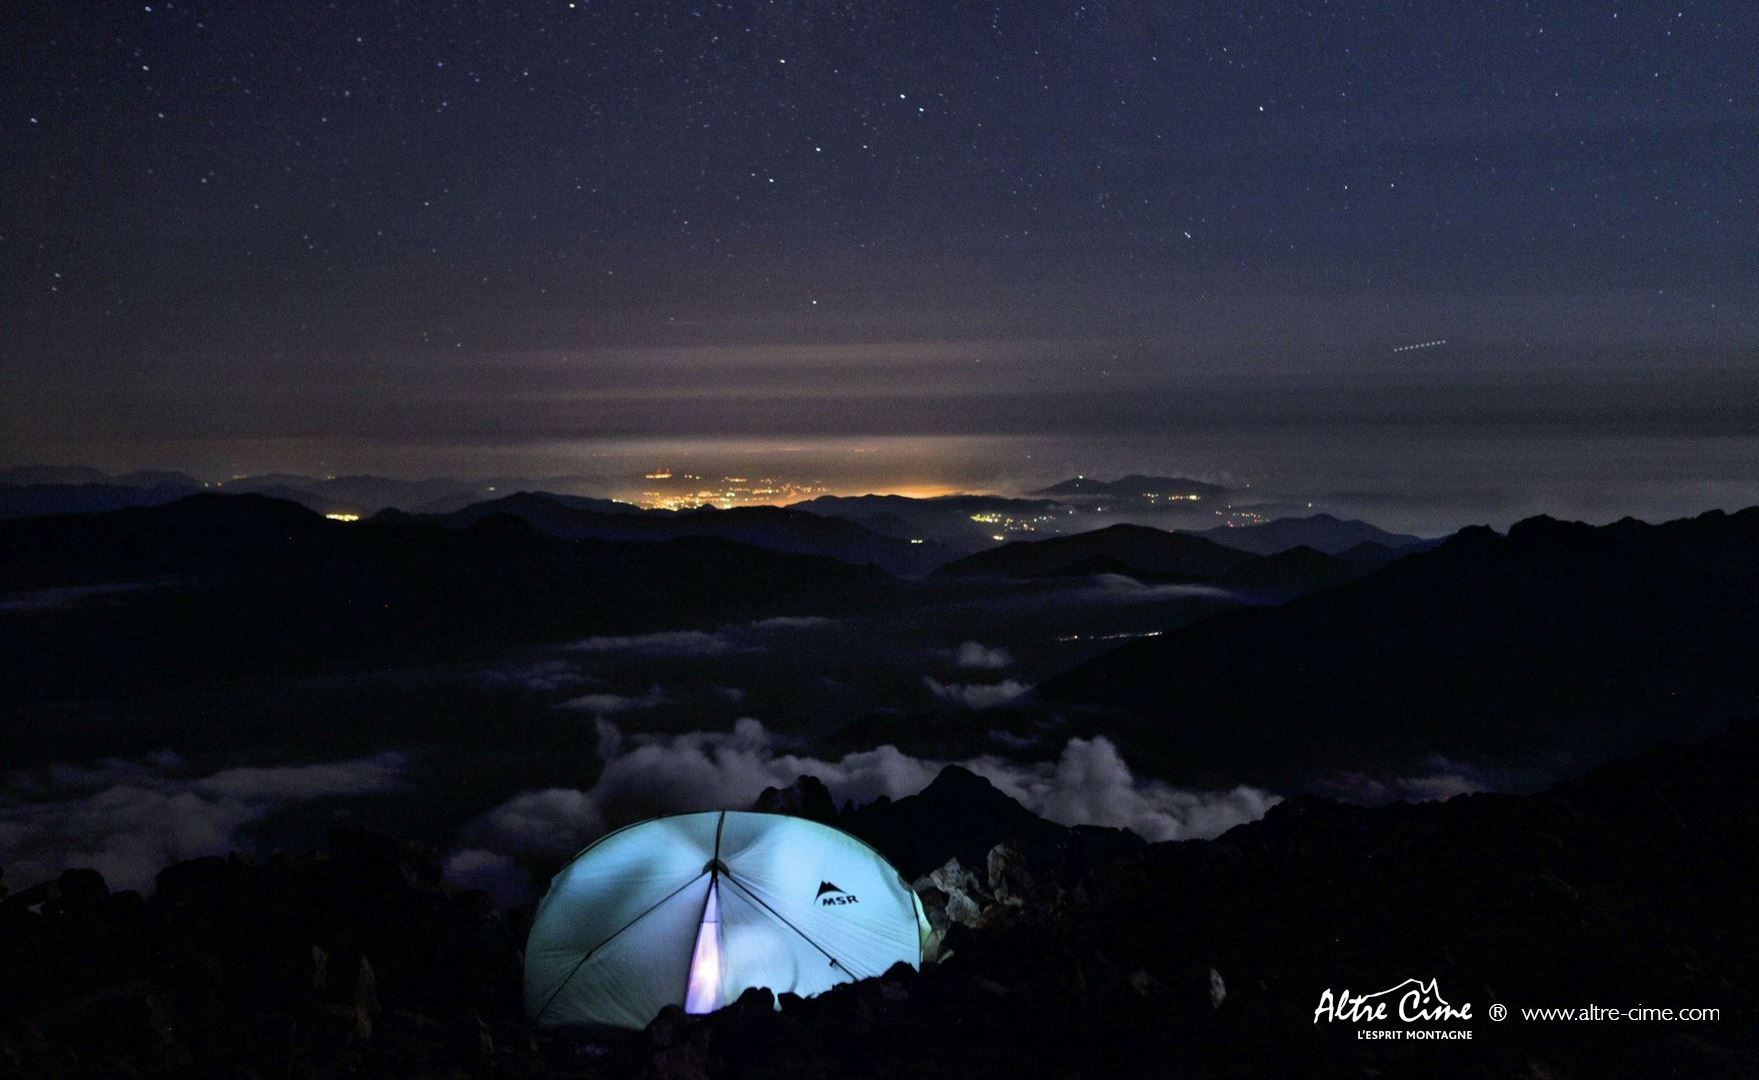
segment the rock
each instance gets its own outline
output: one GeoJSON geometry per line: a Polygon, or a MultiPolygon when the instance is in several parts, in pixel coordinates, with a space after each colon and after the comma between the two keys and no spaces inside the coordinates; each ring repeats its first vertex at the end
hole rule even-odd
{"type": "Polygon", "coordinates": [[[1751,896],[1735,887],[1759,861],[1751,778],[1759,769],[1759,729],[1744,729],[1702,746],[1665,748],[1535,796],[1494,795],[1371,809],[1297,797],[1217,841],[1146,844],[1112,830],[1043,826],[994,838],[969,862],[948,844],[915,885],[952,959],[914,972],[907,965],[809,999],[754,990],[714,1015],[692,1018],[673,1006],[628,1038],[535,1035],[524,1021],[517,976],[524,921],[489,909],[482,896],[426,884],[422,849],[374,835],[343,840],[341,857],[195,861],[164,870],[158,895],[108,894],[93,877],[73,874],[0,900],[0,1075],[527,1076],[607,1077],[1001,1075],[1389,1075],[1409,1071],[1341,1028],[1332,1037],[1311,1022],[1317,986],[1372,990],[1424,971],[1465,1001],[1563,1001],[1586,985],[1611,1000],[1677,1002],[1724,1009],[1718,1025],[1609,1025],[1573,1039],[1561,1029],[1526,1047],[1516,1025],[1484,1027],[1436,1072],[1498,1076],[1513,1068],[1559,1075],[1759,1075],[1759,960],[1751,896]]]}
{"type": "Polygon", "coordinates": [[[380,1009],[377,988],[377,981],[373,967],[364,955],[359,958],[353,994],[354,1035],[357,1040],[364,1041],[371,1037],[373,1030],[373,1017],[380,1009]]]}
{"type": "Polygon", "coordinates": [[[982,866],[991,847],[1000,842],[1023,836],[1054,834],[1063,829],[1036,816],[985,779],[959,766],[948,766],[919,794],[891,801],[876,801],[841,817],[839,826],[879,848],[906,875],[920,875],[954,857],[968,866],[982,866]]]}
{"type": "Polygon", "coordinates": [[[264,1076],[286,1077],[290,1074],[297,1041],[298,1023],[293,1015],[281,1013],[268,1013],[254,1016],[244,1028],[240,1036],[242,1056],[251,1061],[256,1072],[264,1076]]]}
{"type": "Polygon", "coordinates": [[[23,1017],[0,1017],[0,1072],[23,1076],[42,1075],[47,1072],[50,1053],[50,1046],[41,1029],[35,1022],[23,1017]]]}
{"type": "Polygon", "coordinates": [[[1023,905],[1034,884],[1032,876],[1027,868],[1025,857],[1016,849],[1004,843],[993,846],[986,856],[987,877],[989,889],[998,902],[1015,906],[1023,905]]]}
{"type": "Polygon", "coordinates": [[[655,1047],[667,1047],[677,1044],[685,1038],[695,1022],[679,1005],[668,1005],[658,1013],[645,1030],[645,1036],[648,1043],[655,1047]]]}
{"type": "Polygon", "coordinates": [[[952,925],[972,927],[980,925],[984,910],[989,901],[976,877],[961,865],[955,857],[915,882],[913,886],[922,902],[937,946],[943,941],[952,925]]]}
{"type": "Polygon", "coordinates": [[[792,815],[833,825],[839,816],[835,803],[826,785],[817,776],[803,775],[785,788],[768,787],[763,790],[752,807],[754,811],[792,815]]]}
{"type": "Polygon", "coordinates": [[[647,1058],[637,1075],[644,1080],[707,1080],[712,1075],[709,1068],[708,1050],[705,1043],[699,1040],[671,1047],[658,1051],[647,1058]]]}
{"type": "Polygon", "coordinates": [[[1136,968],[1127,977],[1127,982],[1132,991],[1144,998],[1152,997],[1161,985],[1159,979],[1144,969],[1136,968]]]}
{"type": "Polygon", "coordinates": [[[696,1080],[709,1076],[708,1019],[691,1017],[677,1005],[668,1005],[657,1015],[644,1032],[648,1052],[638,1074],[651,1080],[696,1080]]]}
{"type": "Polygon", "coordinates": [[[393,872],[412,887],[438,891],[444,884],[443,867],[437,850],[429,845],[354,826],[340,826],[330,829],[327,840],[330,857],[353,875],[393,872]]]}
{"type": "Polygon", "coordinates": [[[463,1058],[482,1064],[492,1062],[495,1056],[495,1042],[492,1030],[477,1011],[473,1009],[451,1028],[458,1034],[463,1058]]]}
{"type": "Polygon", "coordinates": [[[103,875],[96,870],[75,868],[63,871],[56,880],[57,890],[56,905],[61,911],[85,913],[97,911],[110,894],[103,875]]]}
{"type": "Polygon", "coordinates": [[[748,1020],[754,1017],[765,1016],[776,1011],[776,1000],[772,991],[763,987],[748,987],[727,1009],[732,1017],[744,1017],[748,1020]]]}

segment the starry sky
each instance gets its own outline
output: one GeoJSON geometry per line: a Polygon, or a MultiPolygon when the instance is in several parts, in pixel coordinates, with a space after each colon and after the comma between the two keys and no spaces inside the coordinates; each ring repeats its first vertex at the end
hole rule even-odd
{"type": "Polygon", "coordinates": [[[1706,505],[1748,494],[1759,463],[1759,195],[1759,8],[1747,3],[1166,3],[742,2],[178,3],[25,3],[5,18],[0,213],[0,459],[218,471],[589,472],[700,456],[774,458],[864,487],[925,481],[968,485],[1115,467],[1279,478],[1310,491],[1421,495],[1483,487],[1493,500],[1575,499],[1588,513],[1643,512],[1664,488],[1706,505]]]}

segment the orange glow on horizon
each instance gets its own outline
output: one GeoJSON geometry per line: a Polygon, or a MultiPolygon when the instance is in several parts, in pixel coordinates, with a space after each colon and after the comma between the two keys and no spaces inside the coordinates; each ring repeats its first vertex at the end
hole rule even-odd
{"type": "MultiPolygon", "coordinates": [[[[872,488],[855,487],[844,490],[833,490],[826,493],[841,497],[858,497],[864,495],[893,495],[919,499],[936,498],[970,493],[968,489],[952,485],[923,483],[885,486],[872,488]]],[[[776,504],[782,505],[822,496],[809,495],[776,504]]]]}

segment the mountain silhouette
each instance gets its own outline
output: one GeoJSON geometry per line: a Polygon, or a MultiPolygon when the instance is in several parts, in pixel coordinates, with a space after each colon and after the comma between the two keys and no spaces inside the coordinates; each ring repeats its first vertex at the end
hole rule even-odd
{"type": "Polygon", "coordinates": [[[1194,777],[1285,783],[1326,770],[1442,758],[1530,768],[1538,779],[1559,776],[1669,738],[1706,733],[1759,702],[1759,512],[1759,508],[1651,525],[1629,520],[1598,528],[1539,517],[1517,523],[1505,537],[1483,527],[1465,529],[1435,549],[1399,558],[1359,580],[1275,606],[1230,611],[1175,633],[1132,643],[1040,684],[1037,699],[1064,714],[1075,729],[1113,730],[1168,771],[1194,777]]]}
{"type": "Polygon", "coordinates": [[[567,500],[540,493],[520,493],[465,508],[446,516],[446,524],[468,524],[496,514],[510,514],[548,534],[564,538],[627,541],[669,540],[684,537],[718,537],[783,552],[824,556],[855,565],[874,565],[896,575],[924,573],[947,557],[938,544],[915,544],[903,539],[879,535],[854,522],[781,507],[759,506],[681,511],[646,511],[600,500],[567,500]]]}
{"type": "Polygon", "coordinates": [[[1131,474],[1114,481],[1102,481],[1087,477],[1078,477],[1063,481],[1032,493],[1037,496],[1050,497],[1107,496],[1135,501],[1160,500],[1179,496],[1196,495],[1203,499],[1219,498],[1231,492],[1225,487],[1181,477],[1162,477],[1131,474]]]}
{"type": "Polygon", "coordinates": [[[1222,526],[1203,530],[1180,530],[1185,533],[1241,550],[1267,555],[1302,546],[1327,554],[1343,554],[1363,544],[1373,543],[1394,550],[1423,542],[1418,536],[1392,533],[1361,520],[1343,520],[1322,512],[1308,517],[1278,519],[1255,525],[1235,527],[1222,526]]]}
{"type": "Polygon", "coordinates": [[[824,496],[791,505],[791,509],[855,522],[874,532],[899,539],[944,544],[953,555],[992,548],[998,526],[988,519],[997,518],[1048,524],[1070,516],[1070,507],[1049,499],[1023,499],[989,495],[952,495],[927,498],[870,494],[858,496],[824,496]]]}
{"type": "Polygon", "coordinates": [[[330,521],[295,504],[256,496],[203,494],[158,507],[0,522],[0,597],[94,586],[151,585],[0,615],[0,701],[92,696],[213,677],[309,672],[467,657],[587,634],[668,629],[784,614],[831,613],[883,603],[897,583],[880,571],[823,557],[777,552],[716,537],[684,537],[666,542],[629,543],[557,539],[510,515],[493,515],[459,529],[392,511],[354,525],[330,521]]]}
{"type": "Polygon", "coordinates": [[[1088,532],[1034,541],[1020,540],[951,562],[938,570],[935,576],[956,577],[984,575],[1036,577],[1098,572],[1121,572],[1136,577],[1214,579],[1255,561],[1258,557],[1202,539],[1135,524],[1120,524],[1088,532]]]}

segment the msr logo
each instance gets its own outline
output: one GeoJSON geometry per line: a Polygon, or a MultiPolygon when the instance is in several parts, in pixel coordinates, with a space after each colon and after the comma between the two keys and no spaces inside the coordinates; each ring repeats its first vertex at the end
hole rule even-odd
{"type": "Polygon", "coordinates": [[[854,895],[846,892],[831,882],[822,880],[814,901],[820,906],[838,906],[859,903],[858,898],[854,895]]]}

